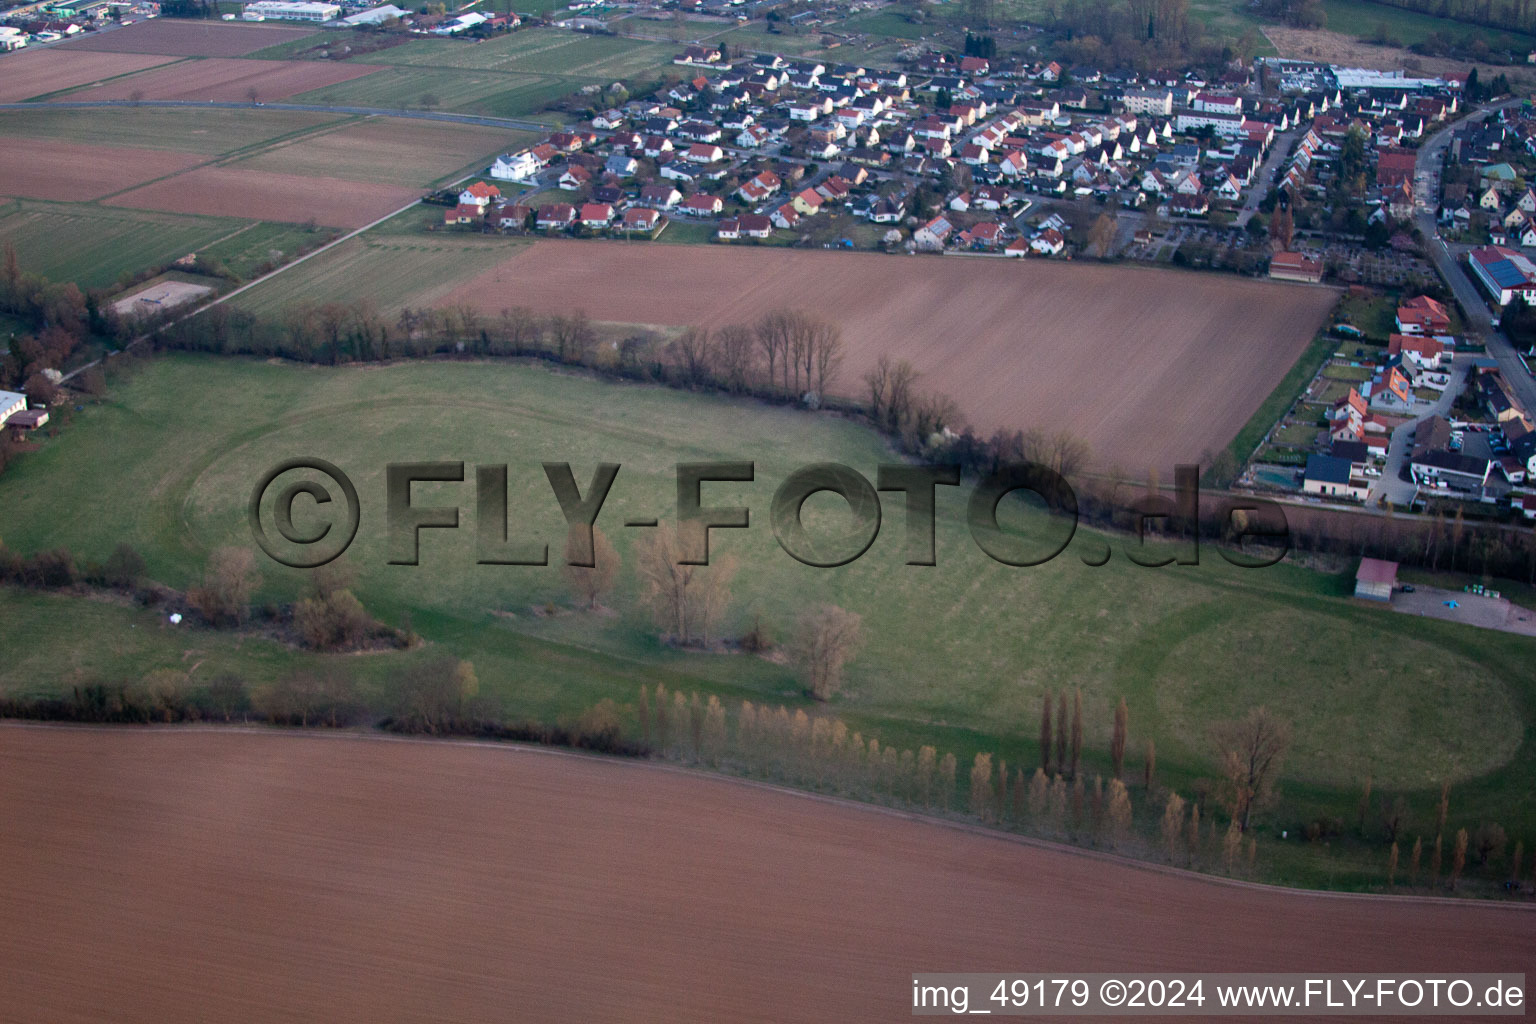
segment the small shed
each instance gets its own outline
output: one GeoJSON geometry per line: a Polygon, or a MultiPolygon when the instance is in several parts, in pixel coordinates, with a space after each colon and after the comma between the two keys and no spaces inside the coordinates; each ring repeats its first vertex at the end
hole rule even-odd
{"type": "Polygon", "coordinates": [[[1398,563],[1374,558],[1362,558],[1357,574],[1354,594],[1358,598],[1378,601],[1389,602],[1396,583],[1398,563]]]}

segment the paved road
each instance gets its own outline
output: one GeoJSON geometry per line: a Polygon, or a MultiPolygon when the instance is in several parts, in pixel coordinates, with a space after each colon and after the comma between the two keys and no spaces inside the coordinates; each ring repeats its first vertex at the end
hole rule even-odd
{"type": "Polygon", "coordinates": [[[1393,431],[1389,446],[1387,460],[1380,477],[1375,480],[1366,501],[1367,507],[1372,507],[1384,495],[1394,505],[1405,507],[1409,505],[1417,493],[1417,484],[1400,479],[1400,474],[1407,462],[1412,444],[1412,436],[1419,423],[1433,415],[1448,416],[1456,395],[1462,391],[1471,361],[1471,356],[1461,356],[1454,361],[1449,385],[1436,402],[1422,405],[1415,409],[1410,420],[1400,425],[1393,431]]]}
{"type": "MultiPolygon", "coordinates": [[[[1421,207],[1417,215],[1418,225],[1426,241],[1425,246],[1439,273],[1451,288],[1470,328],[1484,338],[1489,356],[1496,359],[1504,376],[1528,411],[1536,411],[1536,383],[1519,358],[1513,346],[1503,332],[1492,325],[1492,314],[1483,296],[1458,264],[1456,254],[1438,237],[1432,196],[1428,208],[1421,207]]],[[[1433,176],[1436,180],[1455,124],[1442,128],[1421,145],[1416,162],[1416,174],[1421,180],[1433,176]]],[[[1482,110],[1457,124],[1481,120],[1497,109],[1518,104],[1520,100],[1512,99],[1482,110]]]]}
{"type": "Polygon", "coordinates": [[[1253,184],[1249,189],[1242,208],[1234,220],[1234,227],[1245,228],[1273,184],[1281,161],[1290,150],[1292,142],[1299,132],[1299,128],[1293,128],[1277,136],[1253,184]]]}

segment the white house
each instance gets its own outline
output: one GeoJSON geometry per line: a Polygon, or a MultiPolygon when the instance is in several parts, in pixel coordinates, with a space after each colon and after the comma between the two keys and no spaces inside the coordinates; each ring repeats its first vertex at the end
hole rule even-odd
{"type": "Polygon", "coordinates": [[[942,249],[953,230],[952,224],[943,216],[937,216],[916,230],[913,235],[914,240],[920,248],[931,249],[942,249]]]}
{"type": "Polygon", "coordinates": [[[816,120],[820,117],[831,112],[833,106],[831,99],[823,99],[818,101],[813,98],[803,101],[796,101],[789,106],[789,119],[806,122],[811,122],[816,120]]]}
{"type": "Polygon", "coordinates": [[[532,152],[526,150],[515,154],[507,154],[497,157],[489,169],[489,176],[499,180],[527,181],[533,179],[544,166],[532,152]]]}
{"type": "Polygon", "coordinates": [[[10,417],[18,413],[26,411],[28,400],[24,394],[5,391],[0,391],[0,427],[2,427],[10,417]]]}
{"type": "Polygon", "coordinates": [[[1056,255],[1061,253],[1064,248],[1065,240],[1062,234],[1053,228],[1047,228],[1029,242],[1031,251],[1044,255],[1056,255]]]}

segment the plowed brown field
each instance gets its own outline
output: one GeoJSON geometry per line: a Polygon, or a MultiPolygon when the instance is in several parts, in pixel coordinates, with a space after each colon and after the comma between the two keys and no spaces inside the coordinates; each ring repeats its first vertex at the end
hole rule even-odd
{"type": "Polygon", "coordinates": [[[378,71],[378,66],[306,61],[270,61],[214,58],[183,63],[171,68],[140,74],[69,93],[60,99],[72,102],[135,99],[194,100],[241,102],[247,101],[253,88],[260,102],[282,100],[301,92],[333,85],[378,71]]]}
{"type": "Polygon", "coordinates": [[[908,1018],[911,971],[1527,971],[1536,914],[1505,906],[1328,897],[1219,884],[702,776],[537,751],[438,742],[402,743],[301,735],[132,730],[94,731],[14,727],[0,729],[0,863],[6,867],[0,926],[6,1019],[51,1022],[330,1021],[888,1021],[908,1018]]]}
{"type": "Polygon", "coordinates": [[[419,189],[219,166],[200,168],[109,199],[109,204],[144,209],[300,223],[313,220],[319,225],[344,228],[360,227],[419,196],[419,189]]]}
{"type": "Polygon", "coordinates": [[[160,54],[175,56],[237,57],[268,47],[314,34],[318,29],[305,27],[199,21],[179,19],[153,19],[121,28],[98,32],[60,44],[56,48],[110,52],[160,54]]]}
{"type": "Polygon", "coordinates": [[[0,145],[0,195],[67,201],[89,200],[194,166],[207,158],[195,154],[121,147],[103,147],[40,139],[12,138],[0,145]]]}
{"type": "Polygon", "coordinates": [[[55,49],[30,50],[9,54],[0,59],[0,103],[18,102],[57,91],[108,79],[168,63],[171,58],[162,56],[62,51],[55,49]]]}
{"type": "Polygon", "coordinates": [[[923,376],[923,386],[950,394],[982,434],[1001,428],[1067,431],[1089,442],[1097,463],[1137,471],[1153,465],[1164,470],[1226,446],[1298,358],[1338,296],[1332,289],[1290,286],[1228,276],[1081,263],[894,256],[795,250],[540,241],[461,287],[447,302],[477,305],[493,314],[514,303],[546,312],[582,309],[598,320],[669,325],[748,323],[775,306],[815,310],[841,323],[848,353],[837,390],[859,394],[863,376],[881,353],[910,360],[923,376]]]}

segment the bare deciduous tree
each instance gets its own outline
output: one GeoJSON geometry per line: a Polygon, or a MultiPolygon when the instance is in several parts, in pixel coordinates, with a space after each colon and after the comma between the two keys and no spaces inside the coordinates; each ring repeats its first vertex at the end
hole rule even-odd
{"type": "Polygon", "coordinates": [[[596,334],[584,310],[569,314],[559,314],[549,317],[548,332],[555,356],[563,362],[580,363],[586,360],[596,342],[596,334]]]}
{"type": "Polygon", "coordinates": [[[1224,777],[1227,807],[1240,831],[1246,832],[1253,809],[1267,798],[1272,791],[1275,777],[1290,743],[1290,726],[1262,707],[1257,707],[1240,719],[1218,724],[1213,730],[1217,759],[1224,777]]]}
{"type": "Polygon", "coordinates": [[[719,375],[724,386],[730,391],[740,393],[751,388],[757,365],[756,338],[751,328],[737,323],[720,328],[716,333],[716,354],[719,375]]]}
{"type": "Polygon", "coordinates": [[[1122,846],[1129,835],[1132,823],[1132,807],[1128,789],[1120,779],[1116,778],[1109,781],[1106,814],[1109,823],[1111,843],[1117,847],[1122,846]]]}
{"type": "Polygon", "coordinates": [[[977,753],[974,758],[970,779],[971,792],[970,799],[972,813],[984,820],[991,820],[993,800],[992,779],[993,770],[991,753],[977,753]]]}
{"type": "Polygon", "coordinates": [[[249,549],[234,547],[224,547],[215,550],[209,557],[202,584],[188,590],[188,600],[209,622],[216,625],[242,622],[246,615],[248,603],[257,583],[254,559],[249,549]]]}
{"type": "Polygon", "coordinates": [[[1184,821],[1185,801],[1176,793],[1170,792],[1162,819],[1160,830],[1170,863],[1175,861],[1184,839],[1184,821]]]}
{"type": "Polygon", "coordinates": [[[1039,731],[1039,739],[1041,763],[1040,770],[1046,774],[1050,773],[1050,761],[1052,742],[1052,721],[1051,717],[1052,703],[1052,695],[1048,689],[1043,696],[1042,709],[1039,731]]]}
{"type": "Polygon", "coordinates": [[[1453,848],[1452,861],[1449,886],[1454,890],[1465,867],[1469,840],[1468,831],[1464,828],[1460,828],[1456,834],[1453,848]]]}
{"type": "Polygon", "coordinates": [[[676,529],[663,524],[650,533],[637,547],[637,571],[645,589],[645,598],[662,633],[678,644],[709,643],[712,628],[729,604],[729,586],[736,570],[736,561],[729,556],[715,559],[710,566],[681,565],[683,553],[676,529]]]}
{"type": "Polygon", "coordinates": [[[1070,750],[1070,771],[1073,778],[1078,778],[1082,752],[1084,731],[1083,714],[1083,706],[1081,689],[1077,688],[1074,693],[1074,700],[1071,727],[1070,750]]]}
{"type": "Polygon", "coordinates": [[[706,328],[690,327],[682,332],[669,346],[673,363],[685,383],[692,388],[708,383],[716,373],[717,353],[716,337],[706,328]]]}
{"type": "Polygon", "coordinates": [[[846,664],[856,655],[862,643],[862,618],[858,615],[830,603],[808,611],[801,617],[793,647],[794,656],[801,667],[810,693],[816,699],[825,701],[835,695],[842,685],[846,664]]]}
{"type": "Polygon", "coordinates": [[[1116,779],[1122,778],[1128,729],[1128,709],[1125,699],[1122,697],[1116,707],[1114,713],[1111,740],[1111,755],[1113,774],[1116,779]]]}
{"type": "Polygon", "coordinates": [[[611,593],[621,564],[621,558],[611,542],[600,528],[592,526],[592,545],[593,565],[589,567],[570,564],[575,556],[586,553],[580,549],[584,547],[574,530],[568,535],[565,562],[563,570],[574,599],[588,611],[599,607],[601,601],[611,593]]]}

